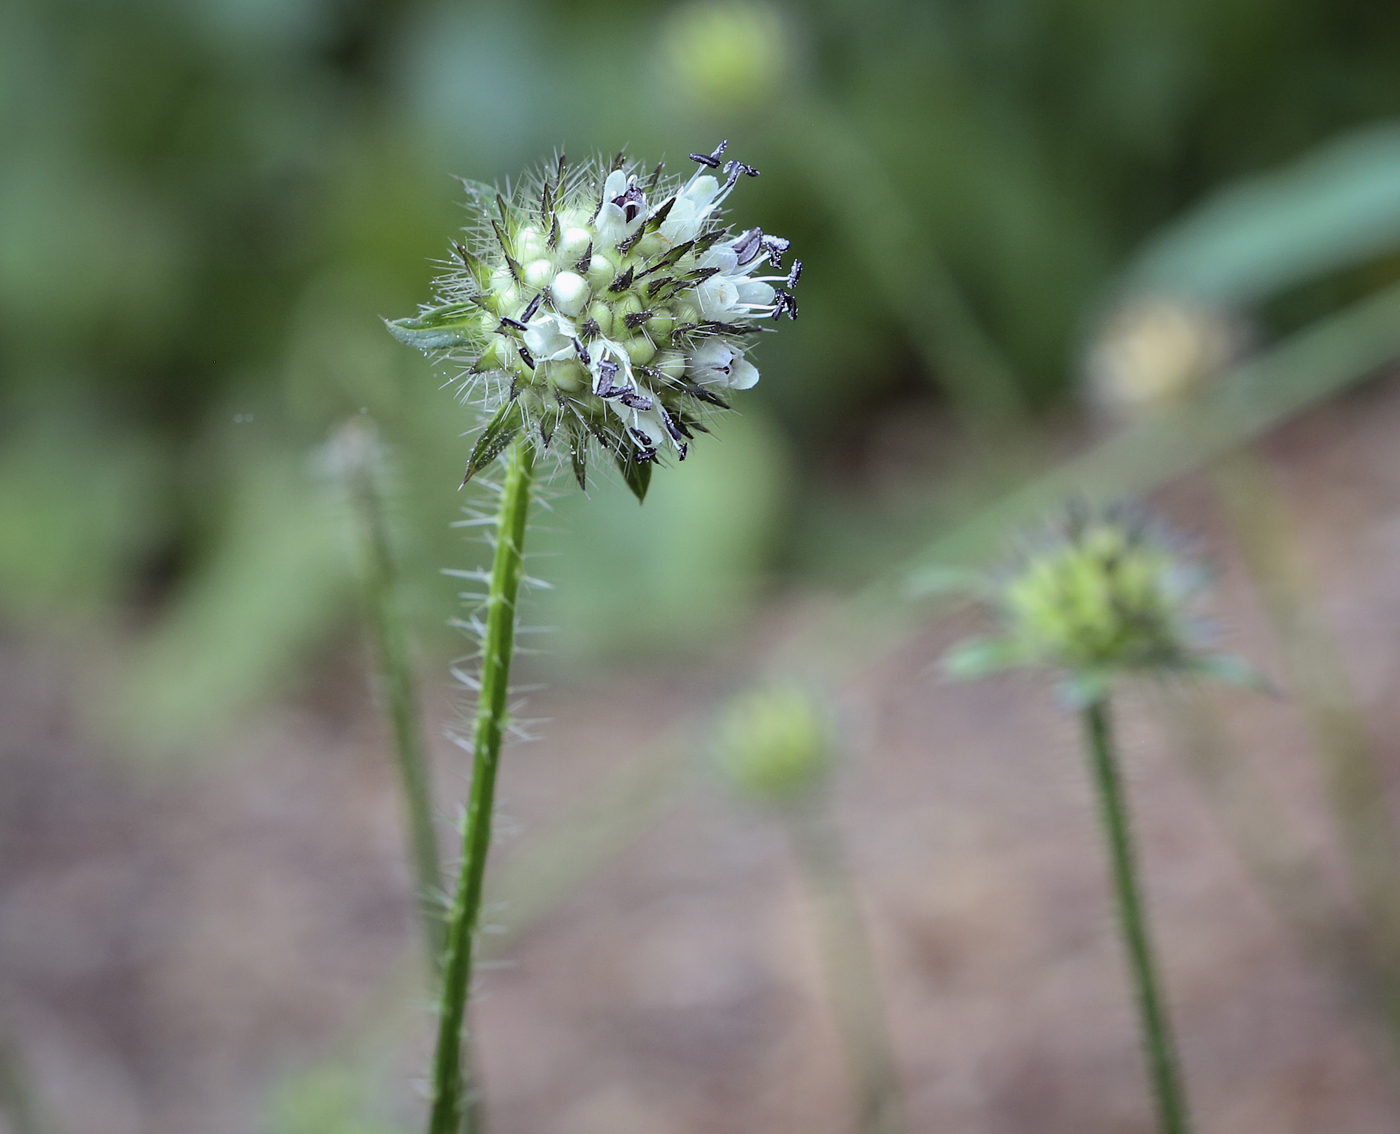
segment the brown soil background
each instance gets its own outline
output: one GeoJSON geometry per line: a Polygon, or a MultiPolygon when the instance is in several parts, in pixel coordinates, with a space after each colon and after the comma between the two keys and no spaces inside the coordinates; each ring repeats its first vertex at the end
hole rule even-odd
{"type": "MultiPolygon", "coordinates": [[[[425,1059],[427,1023],[393,773],[355,651],[318,674],[315,694],[248,724],[219,759],[179,773],[138,774],[82,735],[73,709],[78,687],[62,650],[14,632],[0,640],[0,983],[5,1015],[33,1084],[65,1134],[231,1134],[265,1129],[269,1094],[293,1070],[329,1059],[368,1071],[407,1130],[417,1126],[414,1075],[425,1059]]],[[[973,1134],[1125,1134],[1154,1129],[1074,721],[1058,711],[1045,681],[1020,675],[962,687],[938,684],[937,657],[978,622],[968,613],[926,625],[842,693],[859,742],[836,787],[838,813],[876,954],[913,1130],[973,1134]]],[[[698,771],[655,823],[509,942],[509,966],[486,974],[478,1022],[493,1134],[711,1134],[850,1130],[844,1070],[826,1006],[808,908],[781,830],[698,771]]],[[[1400,1128],[1400,1097],[1383,1050],[1263,902],[1191,777],[1138,702],[1122,711],[1124,749],[1155,923],[1198,1126],[1210,1134],[1368,1134],[1400,1128]]],[[[1316,573],[1388,776],[1400,768],[1400,383],[1388,378],[1285,428],[1263,447],[1316,573]]],[[[817,601],[800,594],[777,601],[749,640],[712,668],[642,667],[535,695],[542,740],[507,753],[498,864],[508,862],[686,712],[702,709],[736,663],[784,634],[817,601]]],[[[1277,794],[1303,843],[1335,859],[1320,777],[1296,708],[1286,701],[1232,693],[1219,698],[1258,778],[1277,794]]],[[[1219,608],[1233,647],[1278,675],[1274,647],[1203,482],[1190,481],[1158,499],[1169,519],[1194,532],[1222,569],[1219,608]]],[[[436,748],[441,799],[463,797],[465,758],[445,741],[436,748]]]]}

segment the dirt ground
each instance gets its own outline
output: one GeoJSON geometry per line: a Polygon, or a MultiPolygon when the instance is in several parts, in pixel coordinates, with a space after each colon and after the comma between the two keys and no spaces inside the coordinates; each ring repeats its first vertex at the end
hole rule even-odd
{"type": "MultiPolygon", "coordinates": [[[[230,1134],[273,1129],[274,1100],[296,1069],[341,1064],[411,1130],[428,1025],[393,775],[356,657],[330,663],[313,694],[248,725],[221,758],[184,771],[140,775],[82,736],[64,651],[13,632],[0,643],[0,1006],[28,1079],[64,1134],[230,1134]]],[[[924,627],[842,692],[859,741],[835,788],[837,811],[874,949],[912,1130],[970,1134],[1144,1134],[1154,1128],[1076,728],[1040,679],[1021,675],[958,687],[936,681],[936,659],[978,620],[963,613],[924,627]]],[[[478,1032],[493,1134],[821,1134],[852,1129],[845,1079],[803,891],[781,828],[696,771],[655,809],[654,822],[517,931],[483,983],[478,1032]]],[[[1123,710],[1125,756],[1166,980],[1199,1129],[1214,1134],[1363,1134],[1400,1129],[1400,1082],[1386,1049],[1263,899],[1197,784],[1140,702],[1123,710]]],[[[1386,379],[1285,428],[1263,450],[1293,513],[1388,776],[1400,762],[1400,380],[1386,379]]],[[[686,712],[703,706],[735,658],[775,639],[808,607],[803,595],[784,597],[731,657],[709,669],[648,666],[535,695],[541,741],[511,749],[503,773],[502,870],[686,712]]],[[[1233,693],[1218,699],[1259,783],[1276,796],[1294,839],[1341,878],[1324,792],[1298,708],[1288,700],[1233,693]]],[[[1203,479],[1190,481],[1158,500],[1176,526],[1193,529],[1222,567],[1220,610],[1234,648],[1281,677],[1274,646],[1203,479]]],[[[436,751],[442,799],[462,797],[465,758],[445,742],[436,751]]],[[[524,903],[492,913],[508,929],[524,903]]]]}

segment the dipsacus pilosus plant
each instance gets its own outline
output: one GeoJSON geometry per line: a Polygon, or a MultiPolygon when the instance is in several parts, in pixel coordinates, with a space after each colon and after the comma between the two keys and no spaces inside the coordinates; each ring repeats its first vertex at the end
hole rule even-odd
{"type": "Polygon", "coordinates": [[[464,1068],[465,1029],[502,739],[510,727],[510,682],[525,534],[541,457],[568,464],[581,488],[586,487],[590,453],[615,462],[636,497],[644,499],[654,467],[667,453],[682,461],[708,413],[728,408],[728,391],[754,386],[760,375],[745,353],[764,322],[797,317],[793,293],[802,265],[781,266],[789,242],[755,227],[733,232],[722,219],[721,208],[740,180],[759,171],[739,161],[725,161],[723,142],[711,153],[689,155],[698,167],[689,178],[667,180],[661,165],[645,173],[624,157],[571,169],[564,157],[502,192],[466,183],[473,221],[453,247],[454,259],[436,285],[437,299],[414,316],[387,324],[399,339],[455,364],[462,398],[482,410],[482,422],[462,483],[501,457],[506,468],[493,521],[493,559],[472,627],[479,637],[479,672],[469,683],[479,693],[471,743],[473,774],[463,829],[460,871],[446,916],[428,1134],[460,1134],[474,1107],[464,1068]]]}
{"type": "Polygon", "coordinates": [[[468,480],[521,435],[537,450],[567,461],[581,488],[586,486],[590,449],[615,462],[637,497],[644,497],[653,465],[669,452],[682,461],[709,411],[729,408],[728,391],[752,387],[760,376],[746,351],[765,324],[798,314],[793,292],[803,265],[782,265],[790,241],[753,227],[735,231],[723,220],[723,205],[742,178],[759,175],[756,168],[724,157],[726,142],[710,153],[689,155],[698,167],[688,178],[668,178],[661,164],[647,171],[623,156],[571,168],[564,157],[502,192],[464,181],[473,220],[453,247],[453,261],[436,283],[437,299],[414,316],[387,324],[396,337],[461,367],[456,377],[464,399],[481,406],[485,422],[467,466],[468,480]]]}

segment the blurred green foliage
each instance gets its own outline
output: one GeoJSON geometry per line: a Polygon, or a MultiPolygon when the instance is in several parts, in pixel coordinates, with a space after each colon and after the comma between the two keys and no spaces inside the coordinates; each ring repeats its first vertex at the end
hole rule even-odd
{"type": "MultiPolygon", "coordinates": [[[[914,399],[991,428],[1065,396],[1086,321],[1140,241],[1219,185],[1288,162],[1344,130],[1399,113],[1400,9],[1361,0],[1195,0],[1173,5],[1082,0],[832,0],[805,6],[735,0],[470,3],[441,0],[14,0],[0,8],[0,612],[12,620],[120,625],[137,633],[110,693],[137,744],[177,748],[284,678],[353,611],[348,560],[312,456],[338,422],[361,411],[375,418],[398,457],[398,530],[414,630],[430,638],[451,611],[454,586],[436,568],[470,566],[478,552],[448,528],[472,419],[438,388],[444,377],[389,339],[378,319],[413,311],[461,215],[451,174],[497,181],[564,144],[574,155],[619,145],[677,160],[724,137],[765,172],[736,203],[744,218],[793,238],[806,266],[798,331],[763,344],[759,385],[733,438],[711,440],[639,514],[600,488],[582,524],[578,500],[565,497],[544,619],[567,625],[566,653],[676,648],[742,612],[764,574],[823,523],[827,496],[872,444],[870,424],[914,399]]],[[[1348,259],[1313,259],[1338,270],[1377,252],[1364,238],[1348,259]]],[[[1366,287],[1394,277],[1393,263],[1374,258],[1366,287]]],[[[1316,311],[1271,308],[1279,327],[1316,311]]]]}

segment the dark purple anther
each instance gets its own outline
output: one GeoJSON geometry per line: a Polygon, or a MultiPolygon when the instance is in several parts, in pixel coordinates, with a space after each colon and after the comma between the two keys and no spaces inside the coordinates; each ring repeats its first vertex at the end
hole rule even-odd
{"type": "Polygon", "coordinates": [[[795,260],[789,273],[786,282],[787,289],[795,288],[800,278],[803,266],[803,262],[799,260],[795,260]]]}
{"type": "Polygon", "coordinates": [[[667,410],[663,406],[660,410],[661,419],[672,439],[682,451],[682,459],[684,459],[684,443],[686,436],[667,410]]]}
{"type": "Polygon", "coordinates": [[[736,160],[732,160],[725,164],[726,181],[725,188],[730,188],[735,184],[741,174],[745,174],[751,177],[756,177],[760,175],[760,171],[756,168],[736,160]]]}
{"type": "Polygon", "coordinates": [[[644,432],[634,427],[629,427],[628,432],[639,445],[634,457],[637,462],[655,462],[657,458],[657,450],[651,444],[650,439],[644,432]]]}
{"type": "Polygon", "coordinates": [[[505,333],[505,328],[511,328],[522,332],[527,329],[525,324],[518,320],[508,317],[502,317],[496,329],[496,333],[505,333]]]}
{"type": "Polygon", "coordinates": [[[611,199],[612,203],[623,209],[626,221],[630,223],[641,212],[645,198],[642,189],[636,184],[635,177],[629,181],[625,192],[611,199]]]}
{"type": "Polygon", "coordinates": [[[517,347],[522,360],[531,370],[535,369],[535,362],[529,351],[522,345],[517,347]]]}
{"type": "Polygon", "coordinates": [[[742,233],[734,242],[732,247],[737,259],[738,266],[745,266],[752,262],[763,251],[763,234],[760,228],[753,228],[742,233]]]}
{"type": "Polygon", "coordinates": [[[785,238],[766,234],[762,239],[763,246],[768,255],[770,263],[776,268],[780,268],[781,259],[790,247],[791,241],[785,238]]]}
{"type": "Polygon", "coordinates": [[[774,321],[778,321],[783,314],[787,314],[789,318],[795,320],[798,314],[798,308],[794,297],[788,292],[781,288],[776,290],[772,315],[774,321]]]}
{"type": "Polygon", "coordinates": [[[690,159],[711,169],[720,168],[720,159],[728,144],[728,139],[722,141],[711,154],[707,155],[693,153],[689,154],[690,159]]]}
{"type": "Polygon", "coordinates": [[[521,323],[528,323],[537,312],[541,304],[543,297],[543,292],[538,292],[527,306],[521,317],[521,323]]]}
{"type": "Polygon", "coordinates": [[[580,340],[573,339],[573,345],[580,361],[586,366],[590,365],[591,361],[589,353],[580,340]]]}
{"type": "Polygon", "coordinates": [[[641,411],[650,410],[653,406],[653,400],[632,390],[624,390],[618,396],[618,400],[630,408],[641,411]]]}

